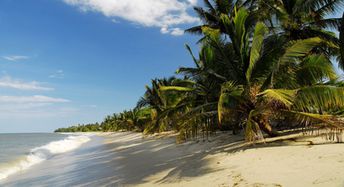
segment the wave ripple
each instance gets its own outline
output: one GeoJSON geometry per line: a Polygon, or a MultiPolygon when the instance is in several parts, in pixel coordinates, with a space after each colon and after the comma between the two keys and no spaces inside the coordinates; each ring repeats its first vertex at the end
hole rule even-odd
{"type": "Polygon", "coordinates": [[[0,167],[0,180],[6,179],[9,176],[16,173],[27,169],[34,165],[42,162],[54,156],[55,155],[60,154],[71,151],[79,147],[83,144],[89,141],[90,141],[90,136],[84,135],[72,135],[62,140],[56,141],[51,142],[43,146],[32,149],[29,154],[13,162],[0,167]]]}

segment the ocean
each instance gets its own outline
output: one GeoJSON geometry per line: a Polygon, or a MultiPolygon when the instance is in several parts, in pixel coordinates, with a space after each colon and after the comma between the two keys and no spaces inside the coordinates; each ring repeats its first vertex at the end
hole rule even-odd
{"type": "Polygon", "coordinates": [[[4,180],[10,176],[23,171],[27,170],[35,165],[36,165],[52,158],[57,155],[63,154],[71,151],[76,149],[82,145],[90,140],[90,136],[73,134],[65,134],[43,133],[25,133],[21,134],[0,134],[0,181],[4,180]]]}

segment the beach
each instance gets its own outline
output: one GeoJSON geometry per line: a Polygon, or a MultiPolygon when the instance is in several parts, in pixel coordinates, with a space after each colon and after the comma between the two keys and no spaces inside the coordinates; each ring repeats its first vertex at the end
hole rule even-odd
{"type": "MultiPolygon", "coordinates": [[[[175,134],[170,134],[158,136],[143,137],[141,133],[122,132],[120,133],[99,133],[78,149],[64,154],[58,155],[17,174],[11,176],[0,184],[2,186],[287,186],[299,187],[310,186],[344,186],[344,144],[333,144],[311,145],[308,140],[302,139],[291,141],[282,141],[257,145],[248,145],[244,143],[241,136],[236,136],[229,133],[219,133],[210,137],[210,141],[191,141],[181,144],[176,144],[175,134]]],[[[317,141],[322,142],[318,137],[312,144],[317,141]]]]}
{"type": "Polygon", "coordinates": [[[344,187],[344,0],[95,0],[0,0],[0,82],[0,187],[165,187],[344,187]]]}

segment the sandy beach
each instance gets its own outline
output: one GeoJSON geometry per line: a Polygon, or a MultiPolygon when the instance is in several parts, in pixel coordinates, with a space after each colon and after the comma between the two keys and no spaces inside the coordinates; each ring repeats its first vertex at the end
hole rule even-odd
{"type": "Polygon", "coordinates": [[[340,187],[344,186],[344,144],[337,144],[309,145],[310,140],[315,144],[324,142],[323,138],[315,138],[311,139],[302,138],[295,141],[284,141],[276,143],[268,143],[264,145],[249,146],[245,146],[240,137],[227,134],[220,134],[212,138],[210,142],[191,142],[184,144],[176,145],[174,137],[166,138],[162,138],[157,141],[148,139],[142,141],[141,136],[133,134],[121,135],[122,139],[117,139],[119,135],[114,134],[109,136],[107,144],[109,147],[120,155],[118,160],[122,167],[122,174],[127,177],[124,178],[121,184],[137,186],[286,186],[294,187],[298,186],[302,187],[309,186],[336,186],[340,187]]]}
{"type": "MultiPolygon", "coordinates": [[[[330,186],[339,187],[344,186],[344,144],[309,145],[309,140],[301,139],[294,141],[282,141],[275,143],[267,143],[262,145],[248,146],[241,140],[241,136],[234,136],[227,133],[219,133],[215,136],[211,137],[210,142],[192,141],[182,144],[177,144],[174,135],[155,136],[143,138],[141,133],[122,132],[124,133],[104,133],[93,136],[91,141],[75,151],[55,157],[16,175],[12,176],[2,183],[1,186],[283,186],[290,187],[321,186],[326,187],[330,186]]],[[[322,139],[316,138],[313,143],[317,141],[322,142],[322,139]]]]}

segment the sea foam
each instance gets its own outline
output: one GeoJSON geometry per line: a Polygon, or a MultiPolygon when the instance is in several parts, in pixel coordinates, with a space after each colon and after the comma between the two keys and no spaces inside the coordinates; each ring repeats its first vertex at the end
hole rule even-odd
{"type": "Polygon", "coordinates": [[[71,135],[66,138],[62,140],[56,141],[51,142],[43,146],[32,149],[29,154],[18,160],[9,164],[2,166],[0,166],[0,180],[6,179],[9,176],[16,173],[27,169],[34,165],[42,162],[54,156],[55,155],[60,154],[71,151],[79,147],[83,144],[89,141],[90,141],[90,135],[71,135]]]}

